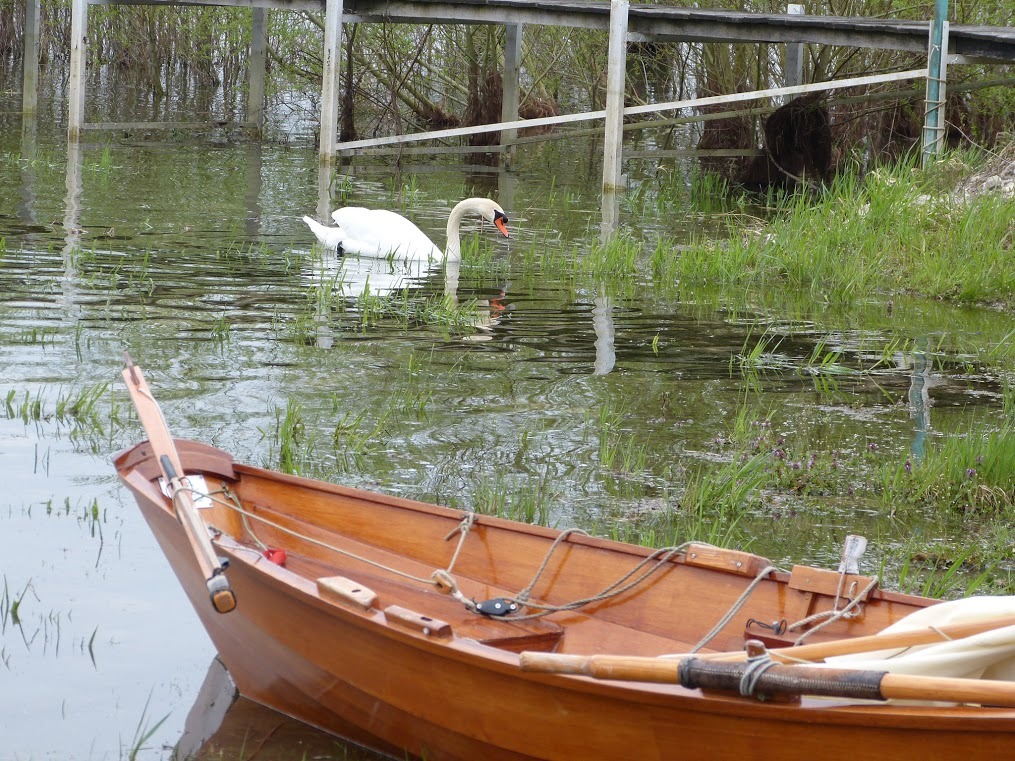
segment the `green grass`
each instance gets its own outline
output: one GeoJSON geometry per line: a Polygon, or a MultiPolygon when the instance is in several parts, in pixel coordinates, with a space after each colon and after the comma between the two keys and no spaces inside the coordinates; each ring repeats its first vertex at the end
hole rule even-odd
{"type": "Polygon", "coordinates": [[[817,197],[799,194],[777,199],[770,220],[759,230],[744,231],[741,221],[731,227],[727,241],[705,243],[686,249],[656,250],[653,260],[656,276],[687,285],[709,285],[730,288],[785,288],[808,292],[825,303],[852,304],[877,294],[887,297],[899,294],[916,294],[959,303],[1015,305],[1014,199],[989,194],[961,203],[935,189],[933,178],[906,164],[890,169],[880,169],[861,178],[856,174],[842,175],[817,197]]]}

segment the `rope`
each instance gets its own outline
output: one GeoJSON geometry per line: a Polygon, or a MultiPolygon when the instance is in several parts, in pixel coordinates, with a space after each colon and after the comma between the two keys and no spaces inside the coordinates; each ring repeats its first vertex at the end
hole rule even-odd
{"type": "MultiPolygon", "coordinates": [[[[448,571],[437,570],[428,578],[418,576],[340,548],[282,525],[263,516],[251,512],[243,508],[235,494],[226,487],[220,491],[204,495],[214,500],[216,494],[225,494],[231,501],[216,500],[239,513],[244,518],[251,518],[291,536],[314,545],[318,546],[418,583],[434,586],[440,591],[456,596],[462,594],[448,571]]],[[[255,543],[261,544],[255,537],[255,543]]]]}
{"type": "Polygon", "coordinates": [[[769,653],[765,652],[759,655],[749,657],[746,661],[745,668],[739,682],[739,691],[742,696],[747,697],[753,696],[757,686],[764,674],[771,668],[778,663],[769,657],[769,653]]]}
{"type": "Polygon", "coordinates": [[[690,542],[674,547],[661,548],[654,551],[621,577],[594,595],[558,605],[541,604],[530,602],[528,596],[547,567],[552,556],[563,540],[572,533],[589,535],[580,529],[567,529],[555,539],[533,579],[517,596],[504,599],[539,612],[515,616],[510,616],[509,620],[518,621],[532,620],[557,612],[574,610],[589,604],[609,600],[628,591],[644,581],[656,571],[678,554],[684,553],[690,542]]]}
{"type": "MultiPolygon", "coordinates": [[[[816,632],[821,630],[838,620],[852,618],[860,614],[858,609],[864,598],[879,582],[879,576],[873,576],[867,586],[857,595],[851,599],[845,607],[811,615],[789,626],[788,631],[794,631],[816,621],[825,619],[822,623],[802,633],[794,642],[794,646],[802,644],[804,640],[816,632]]],[[[837,605],[839,598],[837,593],[835,604],[837,605]]]]}
{"type": "MultiPolygon", "coordinates": [[[[437,590],[454,598],[472,612],[476,612],[476,603],[461,592],[451,572],[461,553],[466,539],[477,520],[477,514],[470,512],[465,515],[459,525],[445,536],[446,542],[459,533],[458,543],[446,569],[435,569],[429,578],[418,576],[340,548],[294,530],[244,508],[236,495],[226,485],[219,491],[202,494],[188,485],[190,491],[213,500],[239,513],[244,527],[251,538],[263,551],[266,547],[255,535],[247,519],[253,519],[303,541],[329,550],[417,583],[434,586],[437,590]],[[218,499],[219,494],[225,495],[229,500],[218,499]]],[[[573,534],[589,536],[587,532],[575,527],[563,531],[555,538],[530,582],[517,595],[506,600],[536,611],[524,615],[510,616],[508,620],[521,621],[536,619],[553,613],[578,609],[589,604],[606,601],[627,592],[643,582],[674,557],[685,552],[691,542],[655,550],[626,573],[594,595],[558,605],[550,605],[531,602],[529,598],[560,546],[573,534]]],[[[716,636],[742,608],[761,581],[778,568],[770,565],[761,570],[723,617],[690,652],[697,652],[716,636]]],[[[838,613],[837,617],[844,617],[859,601],[855,599],[838,613]]],[[[803,634],[802,639],[818,628],[803,634]]],[[[758,679],[764,670],[759,667],[758,679]]],[[[756,679],[748,685],[753,689],[756,679]]]]}
{"type": "Polygon", "coordinates": [[[711,641],[729,622],[742,608],[754,590],[769,573],[779,570],[775,565],[768,565],[760,572],[756,576],[719,622],[689,651],[692,653],[696,653],[711,641]]]}
{"type": "Polygon", "coordinates": [[[469,532],[476,521],[477,515],[473,512],[468,512],[457,527],[445,536],[444,541],[448,541],[453,537],[455,533],[460,533],[459,541],[451,560],[448,565],[446,571],[449,575],[453,568],[463,547],[469,532]]]}

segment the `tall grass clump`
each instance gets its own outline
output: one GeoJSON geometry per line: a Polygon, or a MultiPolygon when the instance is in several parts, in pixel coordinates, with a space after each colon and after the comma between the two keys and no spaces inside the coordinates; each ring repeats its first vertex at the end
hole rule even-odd
{"type": "Polygon", "coordinates": [[[741,524],[756,500],[767,478],[766,468],[770,458],[766,455],[757,455],[717,464],[708,463],[693,467],[687,473],[682,492],[673,500],[665,511],[654,515],[631,526],[625,539],[655,546],[676,545],[689,541],[700,541],[721,547],[745,549],[751,544],[751,538],[741,524]]]}
{"type": "Polygon", "coordinates": [[[699,245],[693,250],[670,254],[680,262],[667,270],[688,282],[731,287],[787,287],[812,294],[823,301],[847,305],[874,295],[916,294],[963,303],[1015,304],[1015,261],[1011,220],[1015,218],[1015,199],[987,194],[961,201],[939,192],[929,193],[929,178],[905,162],[892,169],[879,169],[862,177],[854,171],[840,176],[817,197],[799,193],[777,201],[773,219],[760,230],[745,234],[732,228],[729,241],[699,245]]]}
{"type": "Polygon", "coordinates": [[[998,429],[989,431],[971,427],[962,435],[948,437],[926,452],[926,456],[918,462],[908,461],[883,466],[880,475],[882,487],[881,499],[894,505],[902,503],[935,504],[969,513],[977,512],[995,515],[1012,514],[1015,503],[1015,424],[1006,420],[998,429]]]}

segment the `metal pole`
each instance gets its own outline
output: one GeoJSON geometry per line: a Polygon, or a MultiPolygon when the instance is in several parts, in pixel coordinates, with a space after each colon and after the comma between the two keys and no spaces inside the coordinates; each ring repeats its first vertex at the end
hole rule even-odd
{"type": "Polygon", "coordinates": [[[343,7],[343,0],[327,0],[325,22],[320,130],[320,159],[322,163],[330,163],[334,155],[337,142],[339,92],[339,79],[341,55],[341,43],[343,7]]]}
{"type": "Polygon", "coordinates": [[[930,26],[927,81],[925,104],[925,118],[923,132],[923,160],[924,166],[944,149],[945,117],[944,113],[948,35],[948,0],[935,0],[935,16],[930,26]]]}
{"type": "Polygon", "coordinates": [[[69,79],[68,140],[72,143],[79,143],[84,120],[86,57],[86,40],[88,5],[87,0],[72,0],[72,12],[69,79]]]}
{"type": "Polygon", "coordinates": [[[37,110],[39,63],[40,51],[40,28],[41,0],[26,0],[26,8],[24,30],[23,63],[22,111],[25,116],[34,116],[37,110]]]}
{"type": "Polygon", "coordinates": [[[252,10],[251,49],[248,72],[247,127],[259,137],[262,133],[264,109],[267,37],[266,30],[266,8],[255,6],[252,10]]]}
{"type": "Polygon", "coordinates": [[[626,54],[629,0],[611,0],[610,27],[608,49],[607,91],[606,102],[603,168],[603,211],[602,234],[605,239],[619,228],[619,195],[624,190],[622,174],[622,148],[626,67],[626,54]]]}

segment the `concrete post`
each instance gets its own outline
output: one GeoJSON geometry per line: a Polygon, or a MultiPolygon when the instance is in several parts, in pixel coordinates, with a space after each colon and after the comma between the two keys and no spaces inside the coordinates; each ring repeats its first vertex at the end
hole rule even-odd
{"type": "Polygon", "coordinates": [[[252,12],[251,47],[248,74],[247,126],[249,130],[259,137],[262,133],[264,113],[267,38],[266,21],[266,9],[262,7],[253,7],[252,12]]]}
{"type": "Polygon", "coordinates": [[[68,137],[69,142],[76,143],[80,141],[84,118],[86,59],[86,41],[88,6],[87,0],[72,0],[72,15],[70,49],[69,83],[68,137]]]}
{"type": "MultiPolygon", "coordinates": [[[[522,24],[506,24],[506,38],[504,54],[503,85],[503,94],[501,118],[501,122],[510,122],[517,121],[520,102],[520,81],[522,24]]],[[[501,132],[500,140],[502,144],[507,146],[504,156],[506,167],[511,165],[514,154],[513,142],[517,137],[517,129],[508,129],[501,132]]]]}
{"type": "Polygon", "coordinates": [[[603,167],[603,219],[601,231],[604,239],[619,230],[619,196],[624,190],[622,166],[623,113],[626,76],[626,53],[629,0],[611,0],[610,24],[608,54],[607,88],[603,167]]]}
{"type": "MultiPolygon", "coordinates": [[[[785,62],[784,83],[785,87],[802,85],[803,83],[804,43],[786,43],[785,50],[785,62]]],[[[801,4],[787,4],[787,15],[803,15],[805,11],[805,6],[801,4]]]]}
{"type": "Polygon", "coordinates": [[[330,164],[335,154],[337,142],[339,96],[339,76],[340,72],[343,0],[326,0],[326,10],[323,61],[323,72],[320,125],[320,159],[322,163],[330,164]]]}
{"type": "Polygon", "coordinates": [[[26,116],[34,116],[37,110],[40,47],[41,0],[26,0],[26,11],[24,27],[23,66],[22,105],[22,113],[26,116]]]}

